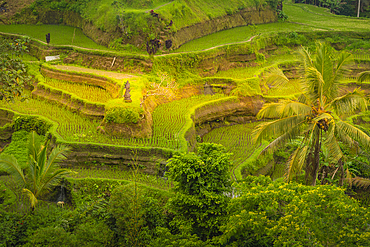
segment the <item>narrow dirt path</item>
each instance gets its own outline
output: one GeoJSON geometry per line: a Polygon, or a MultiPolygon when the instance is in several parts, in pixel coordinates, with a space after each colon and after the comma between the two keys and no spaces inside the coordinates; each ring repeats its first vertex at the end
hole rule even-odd
{"type": "Polygon", "coordinates": [[[53,65],[53,67],[54,67],[61,70],[79,72],[83,72],[98,75],[104,76],[116,79],[129,79],[137,76],[129,74],[125,74],[116,72],[99,70],[95,69],[85,68],[73,66],[61,65],[53,65]]]}
{"type": "MultiPolygon", "coordinates": [[[[197,51],[195,52],[199,52],[206,51],[214,49],[225,46],[230,45],[246,43],[251,42],[255,37],[261,35],[259,34],[260,35],[255,35],[248,39],[249,40],[244,41],[229,43],[219,45],[215,46],[205,49],[197,51]]],[[[178,52],[163,54],[159,55],[155,55],[155,57],[166,56],[176,54],[180,54],[191,53],[194,51],[190,51],[188,52],[178,52]]]]}
{"type": "MultiPolygon", "coordinates": [[[[169,2],[165,4],[159,6],[153,9],[154,10],[156,10],[165,6],[174,2],[172,1],[170,2],[169,2]]],[[[150,11],[149,10],[144,13],[149,13],[150,11]]]]}

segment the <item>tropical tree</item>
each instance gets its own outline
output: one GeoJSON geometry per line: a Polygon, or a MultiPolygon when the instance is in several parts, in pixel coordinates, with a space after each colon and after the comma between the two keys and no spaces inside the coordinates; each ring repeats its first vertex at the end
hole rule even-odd
{"type": "Polygon", "coordinates": [[[264,139],[276,138],[265,148],[263,152],[275,150],[293,139],[302,138],[301,144],[290,156],[286,165],[286,178],[288,182],[305,168],[306,174],[306,182],[314,186],[320,166],[320,152],[324,147],[328,152],[328,158],[332,164],[342,164],[343,154],[338,142],[341,141],[350,146],[358,149],[359,145],[366,148],[370,147],[370,137],[362,131],[344,120],[348,116],[352,114],[357,110],[364,110],[368,107],[364,92],[357,88],[351,92],[340,90],[339,83],[346,71],[344,65],[349,61],[351,54],[342,51],[336,60],[333,59],[332,47],[319,42],[316,47],[316,53],[312,56],[306,47],[299,51],[301,57],[303,75],[298,82],[292,82],[278,69],[274,69],[266,78],[267,83],[271,83],[275,86],[284,86],[291,82],[300,95],[295,99],[287,99],[274,103],[266,103],[258,114],[257,118],[271,119],[275,117],[275,120],[258,125],[253,133],[254,141],[259,143],[264,139]]]}
{"type": "Polygon", "coordinates": [[[168,175],[174,182],[173,192],[175,192],[174,196],[170,198],[167,204],[169,211],[174,214],[173,224],[182,227],[189,226],[192,230],[191,234],[196,234],[204,241],[220,234],[219,228],[226,219],[227,212],[226,208],[230,200],[231,188],[230,175],[229,173],[230,163],[229,159],[230,155],[222,145],[209,143],[200,143],[197,154],[191,153],[176,155],[170,159],[167,165],[169,168],[168,175]]]}
{"type": "Polygon", "coordinates": [[[40,196],[45,192],[49,190],[58,183],[62,176],[68,174],[68,170],[59,168],[58,163],[65,159],[69,149],[63,146],[58,146],[53,149],[48,156],[47,145],[42,145],[38,136],[35,132],[31,132],[28,147],[28,165],[24,173],[22,169],[13,155],[3,154],[0,158],[0,168],[9,173],[14,179],[17,184],[21,186],[22,192],[26,194],[30,201],[32,210],[34,210],[40,196]]]}

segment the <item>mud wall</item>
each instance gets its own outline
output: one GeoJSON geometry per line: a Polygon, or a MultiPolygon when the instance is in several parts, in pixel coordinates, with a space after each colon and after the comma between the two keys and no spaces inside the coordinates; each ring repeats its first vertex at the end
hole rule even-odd
{"type": "Polygon", "coordinates": [[[79,143],[68,143],[68,145],[72,150],[67,159],[64,163],[62,167],[84,167],[94,164],[104,169],[104,166],[113,166],[119,169],[128,170],[134,167],[134,165],[138,166],[140,171],[149,174],[157,175],[161,168],[160,163],[172,157],[174,151],[158,148],[145,147],[143,148],[127,147],[101,144],[79,143]]]}
{"type": "Polygon", "coordinates": [[[239,102],[230,101],[215,105],[207,105],[203,107],[196,109],[195,113],[193,117],[193,125],[189,128],[185,134],[185,138],[188,143],[188,147],[189,151],[194,151],[197,140],[197,136],[201,137],[206,134],[213,129],[216,128],[233,124],[242,124],[248,121],[256,121],[255,117],[258,112],[262,107],[263,103],[265,102],[263,98],[259,96],[249,97],[241,98],[239,102]]]}
{"type": "Polygon", "coordinates": [[[73,112],[77,112],[87,117],[94,118],[103,118],[105,113],[105,105],[100,103],[86,102],[82,99],[75,97],[68,93],[61,90],[56,89],[48,87],[44,84],[39,83],[36,87],[34,91],[31,92],[34,97],[39,97],[54,103],[62,105],[66,107],[73,112]]]}
{"type": "MultiPolygon", "coordinates": [[[[172,40],[172,45],[171,49],[175,49],[185,43],[197,38],[223,30],[229,29],[235,27],[256,24],[268,23],[277,21],[277,16],[276,11],[272,10],[268,5],[264,9],[260,8],[247,8],[230,15],[223,16],[183,28],[173,33],[166,34],[164,38],[172,40]]],[[[30,9],[23,10],[23,12],[19,22],[33,24],[39,23],[50,24],[62,24],[81,28],[85,35],[86,35],[101,45],[107,46],[114,40],[120,38],[126,39],[118,27],[114,31],[106,32],[93,25],[92,22],[84,19],[75,12],[69,11],[46,10],[38,13],[38,15],[34,15],[30,9]]],[[[143,37],[148,34],[140,34],[132,37],[128,42],[135,45],[137,47],[145,47],[147,41],[143,37]]],[[[161,29],[161,27],[156,24],[157,28],[161,29]]]]}
{"type": "Polygon", "coordinates": [[[245,26],[253,24],[258,24],[276,22],[277,18],[276,12],[269,7],[267,7],[264,9],[249,8],[241,10],[235,14],[223,16],[204,22],[196,24],[192,26],[186,27],[179,30],[175,33],[169,36],[173,43],[172,49],[176,49],[183,44],[192,40],[198,38],[220,31],[240,26],[245,26]]]}
{"type": "Polygon", "coordinates": [[[86,84],[103,88],[114,98],[116,98],[118,95],[120,89],[120,85],[117,85],[117,83],[104,77],[101,77],[93,75],[84,75],[72,73],[64,73],[43,67],[41,67],[41,72],[44,77],[47,77],[55,79],[67,81],[74,82],[82,84],[86,84]]]}

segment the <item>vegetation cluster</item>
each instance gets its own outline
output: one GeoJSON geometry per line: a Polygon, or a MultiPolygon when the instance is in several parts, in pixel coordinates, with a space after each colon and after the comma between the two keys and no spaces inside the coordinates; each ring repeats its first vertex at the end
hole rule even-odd
{"type": "MultiPolygon", "coordinates": [[[[3,98],[0,102],[0,200],[0,246],[294,246],[370,246],[368,189],[370,183],[369,136],[370,114],[367,110],[370,78],[367,34],[368,24],[362,19],[339,17],[311,5],[286,3],[280,22],[263,25],[251,25],[210,35],[191,42],[170,54],[152,55],[148,58],[141,54],[127,54],[98,46],[91,41],[83,41],[86,37],[73,27],[55,26],[60,33],[52,33],[51,45],[43,44],[41,34],[50,26],[0,26],[6,31],[12,28],[33,38],[8,35],[2,39],[0,73],[3,98]],[[107,124],[119,126],[121,131],[130,132],[129,127],[140,125],[144,119],[148,121],[151,132],[149,136],[125,138],[107,133],[107,124]],[[117,79],[112,71],[85,70],[87,65],[82,56],[108,61],[106,68],[113,68],[116,62],[126,77],[117,79]],[[67,78],[100,77],[99,83],[55,79],[41,69],[48,69],[67,78]],[[61,61],[44,62],[32,56],[54,55],[61,52],[61,61]],[[124,102],[124,85],[129,77],[132,102],[124,102]],[[103,111],[103,115],[92,117],[82,113],[81,108],[92,112],[103,111]],[[68,59],[75,61],[75,66],[62,67],[68,59]],[[30,47],[31,53],[23,56],[30,47]],[[26,88],[22,84],[34,84],[26,88]]],[[[234,13],[245,8],[261,8],[270,4],[275,8],[281,8],[280,2],[212,1],[92,1],[55,1],[37,0],[26,10],[37,16],[42,7],[50,11],[75,11],[104,30],[113,30],[118,27],[125,40],[137,35],[154,39],[157,31],[153,19],[165,27],[172,20],[172,30],[234,13]]],[[[332,7],[331,2],[318,1],[320,6],[332,7]]],[[[95,61],[87,62],[93,67],[95,61]]]]}

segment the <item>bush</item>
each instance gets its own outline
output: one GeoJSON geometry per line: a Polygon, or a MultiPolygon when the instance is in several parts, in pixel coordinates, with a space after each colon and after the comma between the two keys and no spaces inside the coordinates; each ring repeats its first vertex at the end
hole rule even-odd
{"type": "Polygon", "coordinates": [[[76,243],[76,237],[72,234],[64,230],[64,228],[57,226],[58,227],[51,226],[47,226],[49,227],[39,228],[35,233],[35,234],[30,237],[30,242],[25,246],[47,246],[51,247],[70,246],[76,246],[75,241],[76,243]]]}
{"type": "Polygon", "coordinates": [[[109,123],[127,124],[132,123],[136,124],[140,120],[143,113],[143,109],[139,108],[134,108],[128,107],[124,108],[120,107],[113,107],[107,111],[105,118],[106,122],[109,123]]]}
{"type": "Polygon", "coordinates": [[[347,245],[352,246],[360,245],[365,246],[370,246],[370,231],[368,224],[370,217],[369,209],[360,207],[357,201],[349,197],[344,193],[344,189],[329,185],[319,186],[307,186],[295,183],[286,183],[281,180],[273,181],[265,176],[255,177],[250,176],[243,182],[235,185],[238,196],[232,200],[229,208],[230,216],[228,223],[223,228],[224,234],[221,238],[222,244],[235,244],[239,246],[253,245],[258,246],[339,246],[347,245]]]}
{"type": "Polygon", "coordinates": [[[45,135],[52,126],[52,124],[46,121],[34,116],[19,116],[14,119],[14,123],[13,127],[15,131],[21,130],[25,130],[28,132],[34,131],[39,135],[45,135]]]}
{"type": "Polygon", "coordinates": [[[125,186],[120,187],[115,190],[111,197],[110,204],[110,211],[115,219],[117,232],[120,239],[119,241],[121,245],[134,246],[147,246],[155,236],[157,227],[163,227],[165,224],[165,220],[163,212],[163,205],[167,199],[160,193],[156,193],[155,190],[147,190],[146,187],[133,184],[130,184],[125,186]]]}

